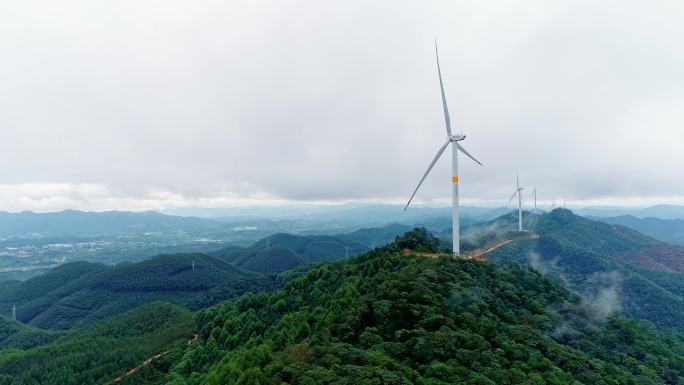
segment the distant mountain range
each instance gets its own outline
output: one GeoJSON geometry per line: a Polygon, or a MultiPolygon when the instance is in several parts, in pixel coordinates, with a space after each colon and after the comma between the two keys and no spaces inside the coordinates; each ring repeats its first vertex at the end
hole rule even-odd
{"type": "Polygon", "coordinates": [[[663,219],[651,217],[640,218],[629,215],[621,215],[623,216],[601,218],[597,217],[593,219],[610,224],[620,225],[631,228],[651,237],[666,242],[679,245],[684,245],[684,220],[680,219],[663,219]]]}
{"type": "MultiPolygon", "coordinates": [[[[269,219],[278,220],[302,220],[345,224],[354,223],[359,224],[363,227],[378,226],[393,222],[406,224],[422,222],[431,217],[451,217],[451,207],[423,206],[419,205],[410,207],[406,212],[402,211],[405,206],[396,204],[382,204],[368,203],[361,204],[317,205],[245,206],[225,208],[203,208],[199,207],[162,210],[164,214],[183,216],[189,216],[222,220],[269,219]]],[[[647,207],[598,206],[570,207],[576,214],[585,216],[608,217],[626,215],[631,215],[642,218],[647,217],[654,217],[664,219],[684,219],[684,206],[663,204],[647,207]]],[[[461,216],[470,220],[485,221],[494,219],[511,211],[502,207],[484,207],[461,205],[461,216]]],[[[546,212],[547,208],[539,207],[546,212]]]]}
{"type": "Polygon", "coordinates": [[[572,208],[573,212],[580,215],[595,217],[612,217],[628,215],[634,216],[640,218],[646,218],[650,217],[664,219],[684,219],[684,206],[662,204],[643,208],[632,208],[620,207],[600,206],[580,208],[572,208]]]}
{"type": "MultiPolygon", "coordinates": [[[[39,234],[46,237],[63,236],[91,237],[134,234],[139,235],[160,233],[172,235],[214,235],[227,237],[229,235],[254,233],[253,241],[278,232],[310,235],[317,234],[337,234],[367,227],[382,227],[394,223],[412,226],[423,225],[434,231],[445,230],[450,224],[451,209],[446,207],[412,207],[405,212],[402,205],[376,204],[346,204],[342,205],[316,205],[264,206],[215,209],[187,209],[165,210],[164,214],[152,211],[138,212],[117,211],[89,212],[70,210],[46,213],[21,212],[17,213],[0,212],[0,237],[12,237],[39,234]]],[[[659,205],[654,207],[633,209],[614,207],[592,207],[574,209],[577,214],[604,218],[630,215],[639,218],[684,219],[684,206],[659,205]]],[[[462,206],[461,211],[463,225],[489,221],[511,212],[511,209],[462,206]]]]}
{"type": "MultiPolygon", "coordinates": [[[[241,209],[214,209],[218,215],[208,215],[202,218],[186,215],[181,216],[176,214],[207,213],[201,210],[177,210],[161,213],[152,211],[138,212],[119,211],[91,212],[71,210],[45,213],[23,212],[16,213],[0,212],[0,237],[12,237],[34,235],[46,237],[90,237],[128,235],[176,235],[215,236],[221,238],[230,238],[238,234],[245,236],[265,236],[280,232],[300,234],[331,234],[347,232],[366,227],[380,227],[395,223],[409,225],[428,224],[432,227],[450,226],[450,209],[418,207],[404,212],[402,207],[393,205],[345,206],[299,212],[297,208],[289,207],[270,210],[258,210],[249,216],[241,209]],[[270,217],[264,213],[274,213],[270,217]]],[[[465,223],[472,223],[497,217],[500,211],[490,209],[466,208],[463,213],[465,223]]]]}
{"type": "MultiPolygon", "coordinates": [[[[318,224],[334,230],[368,227],[380,227],[391,223],[408,224],[416,224],[429,222],[436,218],[451,218],[451,207],[412,206],[404,212],[404,205],[386,204],[341,204],[339,205],[294,205],[272,206],[245,206],[229,208],[188,208],[162,211],[171,215],[194,216],[230,222],[260,219],[266,219],[282,221],[291,220],[302,221],[318,224]]],[[[461,215],[464,221],[475,222],[493,219],[510,210],[500,208],[492,208],[468,206],[461,206],[461,215]]]]}
{"type": "Polygon", "coordinates": [[[40,234],[46,236],[94,236],[109,235],[157,233],[161,232],[169,234],[174,233],[203,234],[229,230],[224,223],[207,219],[166,215],[151,211],[141,212],[112,211],[104,212],[89,212],[70,210],[57,212],[43,213],[24,212],[16,213],[0,212],[0,237],[40,234]]]}

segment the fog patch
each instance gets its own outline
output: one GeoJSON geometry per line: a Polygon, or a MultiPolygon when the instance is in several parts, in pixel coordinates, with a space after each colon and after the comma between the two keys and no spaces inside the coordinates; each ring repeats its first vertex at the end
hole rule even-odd
{"type": "Polygon", "coordinates": [[[557,340],[565,340],[573,337],[579,334],[579,331],[574,328],[571,321],[565,321],[546,334],[557,340]]]}
{"type": "MultiPolygon", "coordinates": [[[[580,330],[592,330],[605,323],[612,315],[621,310],[620,292],[623,279],[620,273],[616,271],[594,273],[587,281],[587,286],[583,292],[579,293],[580,301],[576,304],[565,303],[560,311],[567,319],[545,334],[559,341],[567,342],[577,335],[581,334],[580,330]]],[[[553,312],[558,312],[558,310],[549,310],[553,312]]]]}
{"type": "Polygon", "coordinates": [[[565,288],[574,292],[577,292],[572,285],[561,269],[558,265],[558,256],[551,259],[544,259],[541,254],[531,250],[528,254],[528,258],[527,263],[532,269],[541,274],[552,278],[555,280],[560,281],[565,288]]]}
{"type": "Polygon", "coordinates": [[[531,268],[541,274],[559,281],[567,289],[577,294],[580,298],[577,303],[566,303],[547,309],[550,313],[560,314],[566,319],[545,333],[556,340],[568,342],[581,333],[580,330],[593,329],[604,323],[614,314],[622,310],[621,291],[623,276],[617,271],[597,272],[588,277],[582,284],[574,284],[558,265],[558,258],[546,259],[538,252],[532,251],[528,253],[528,263],[531,268]]]}
{"type": "Polygon", "coordinates": [[[587,281],[593,290],[590,292],[583,294],[580,306],[584,309],[589,317],[600,322],[605,322],[612,314],[621,311],[620,289],[622,282],[622,277],[618,271],[611,271],[613,272],[597,273],[593,274],[587,281]]]}
{"type": "Polygon", "coordinates": [[[479,224],[474,227],[469,229],[462,233],[460,237],[461,241],[476,244],[480,239],[492,236],[498,236],[504,233],[510,229],[505,230],[501,228],[499,221],[494,221],[489,224],[485,225],[481,225],[479,224]]]}
{"type": "Polygon", "coordinates": [[[510,223],[505,220],[497,220],[486,224],[478,224],[467,228],[460,234],[460,239],[463,244],[470,245],[474,247],[478,247],[494,240],[503,238],[508,236],[510,232],[515,230],[515,227],[510,223]]]}
{"type": "Polygon", "coordinates": [[[528,262],[531,268],[536,271],[543,275],[547,275],[550,270],[546,263],[542,261],[541,255],[538,253],[533,251],[528,254],[528,262]]]}

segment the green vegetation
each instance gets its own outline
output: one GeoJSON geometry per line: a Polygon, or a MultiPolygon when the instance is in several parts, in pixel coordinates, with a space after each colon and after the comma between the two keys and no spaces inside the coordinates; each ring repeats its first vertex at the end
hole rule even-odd
{"type": "Polygon", "coordinates": [[[204,254],[179,254],[158,256],[139,263],[128,263],[112,267],[84,262],[68,263],[40,276],[21,282],[4,283],[0,292],[0,312],[10,314],[12,305],[17,305],[17,318],[24,323],[45,329],[62,330],[85,326],[150,302],[163,301],[178,304],[192,310],[197,310],[250,291],[270,290],[278,286],[274,279],[255,273],[242,270],[218,259],[204,254]]]}
{"type": "Polygon", "coordinates": [[[63,333],[43,330],[25,325],[19,322],[6,317],[0,316],[0,349],[9,349],[13,348],[22,349],[26,349],[38,346],[44,345],[55,340],[64,334],[63,333]]]}
{"type": "Polygon", "coordinates": [[[246,248],[230,246],[210,254],[241,268],[252,271],[268,274],[276,274],[283,271],[324,261],[334,260],[366,252],[377,246],[391,242],[397,235],[409,230],[407,226],[394,224],[386,227],[361,229],[348,234],[330,235],[295,235],[283,233],[278,233],[263,239],[246,248]]]}
{"type": "Polygon", "coordinates": [[[552,281],[529,269],[515,266],[499,267],[492,263],[442,258],[434,259],[403,255],[400,247],[409,244],[424,251],[438,252],[436,240],[424,231],[414,231],[391,244],[345,262],[329,263],[302,274],[293,274],[283,289],[272,293],[250,294],[201,312],[198,319],[200,341],[188,349],[166,378],[170,385],[221,384],[521,384],[683,384],[678,378],[684,377],[684,341],[677,334],[665,334],[647,322],[635,322],[616,315],[600,320],[574,295],[552,281]]]}
{"type": "Polygon", "coordinates": [[[253,254],[242,254],[242,258],[232,262],[241,268],[248,270],[268,274],[276,274],[283,271],[306,265],[309,263],[304,257],[291,249],[280,246],[276,246],[258,250],[253,254]]]}
{"type": "Polygon", "coordinates": [[[192,336],[194,324],[194,318],[190,312],[174,305],[158,303],[143,306],[87,329],[71,333],[47,345],[27,350],[0,350],[0,385],[64,385],[105,384],[119,376],[123,376],[128,369],[137,367],[142,362],[158,353],[165,352],[164,357],[145,368],[121,384],[152,383],[157,380],[168,370],[168,366],[180,353],[192,336]]]}
{"type": "Polygon", "coordinates": [[[514,263],[528,265],[565,283],[590,299],[603,291],[614,290],[616,298],[612,306],[634,319],[646,319],[659,325],[684,331],[681,320],[684,313],[684,268],[684,254],[674,248],[626,228],[593,221],[580,217],[565,209],[557,209],[552,212],[536,217],[536,225],[531,228],[541,236],[538,240],[514,242],[491,253],[488,257],[500,263],[514,263]]]}
{"type": "MultiPolygon", "coordinates": [[[[620,254],[663,244],[623,228],[587,221],[562,209],[535,218],[540,239],[517,239],[489,255],[505,264],[449,258],[448,247],[423,228],[410,231],[387,245],[342,262],[325,262],[311,254],[333,249],[330,238],[300,237],[281,234],[255,247],[256,253],[234,263],[272,268],[271,274],[292,265],[300,267],[269,276],[245,271],[218,258],[202,254],[166,255],[113,267],[89,263],[69,263],[25,282],[0,282],[0,305],[4,309],[16,302],[19,318],[30,326],[0,316],[0,378],[0,385],[36,385],[107,384],[121,375],[121,384],[174,385],[273,384],[515,384],[684,385],[684,337],[676,331],[664,331],[653,323],[674,327],[684,311],[676,306],[684,289],[680,273],[643,268],[644,264],[620,254]],[[621,307],[630,317],[653,320],[630,320],[613,311],[619,308],[591,290],[625,297],[621,307]],[[559,278],[582,294],[576,295],[550,277],[559,278]],[[440,256],[436,258],[405,254],[404,249],[440,256]],[[202,311],[195,316],[185,309],[159,300],[202,311]],[[36,328],[71,329],[67,331],[49,331],[36,328]]],[[[506,216],[500,222],[481,225],[488,231],[478,233],[473,229],[469,247],[478,247],[494,239],[522,237],[508,231],[506,216]]],[[[648,254],[648,261],[663,262],[665,257],[648,254]]]]}

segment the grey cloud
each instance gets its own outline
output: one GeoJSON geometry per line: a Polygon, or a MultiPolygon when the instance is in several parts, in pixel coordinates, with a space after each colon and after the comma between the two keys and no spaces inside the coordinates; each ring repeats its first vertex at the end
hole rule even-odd
{"type": "MultiPolygon", "coordinates": [[[[189,200],[218,197],[305,200],[405,200],[445,136],[432,49],[432,37],[439,36],[447,93],[455,126],[467,134],[466,147],[487,165],[483,168],[462,160],[463,197],[472,200],[506,200],[518,169],[524,184],[540,186],[540,200],[565,195],[574,200],[659,196],[684,196],[684,187],[678,165],[684,163],[681,103],[684,99],[683,51],[680,42],[684,9],[680,2],[608,1],[598,4],[589,1],[463,2],[254,1],[74,2],[29,0],[4,4],[0,13],[0,48],[5,59],[0,63],[0,172],[3,184],[49,183],[102,185],[113,198],[145,200],[160,190],[189,200]]],[[[448,197],[449,162],[441,161],[417,198],[437,202],[448,197]]],[[[88,197],[67,196],[71,205],[88,197]]]]}

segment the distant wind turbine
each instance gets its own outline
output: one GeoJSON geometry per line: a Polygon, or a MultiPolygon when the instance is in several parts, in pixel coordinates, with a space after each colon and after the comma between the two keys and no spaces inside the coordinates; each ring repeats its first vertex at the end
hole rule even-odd
{"type": "Polygon", "coordinates": [[[440,148],[427,169],[410,198],[404,210],[406,210],[425,179],[449,144],[452,144],[452,178],[451,182],[452,186],[452,230],[453,244],[452,248],[454,257],[460,256],[460,243],[459,234],[460,230],[459,211],[459,188],[458,165],[458,152],[460,151],[477,163],[482,166],[482,164],[469,153],[458,142],[463,140],[467,137],[462,134],[453,135],[451,129],[451,123],[444,89],[439,60],[437,45],[435,40],[435,49],[438,73],[444,114],[447,136],[446,140],[440,148]]]}
{"type": "Polygon", "coordinates": [[[523,187],[520,187],[519,178],[518,174],[516,174],[516,189],[506,205],[506,209],[508,207],[515,196],[518,195],[518,231],[523,231],[522,222],[522,193],[523,187]]]}

